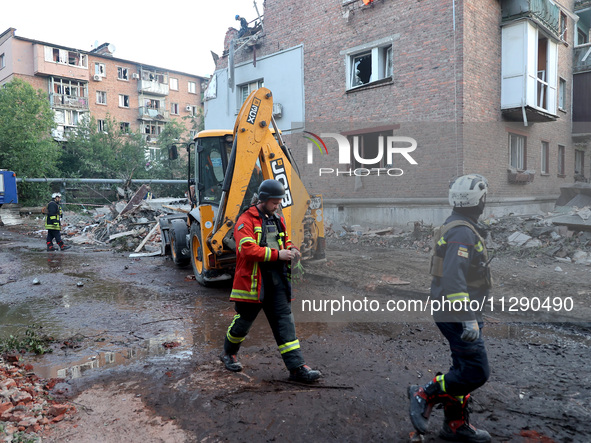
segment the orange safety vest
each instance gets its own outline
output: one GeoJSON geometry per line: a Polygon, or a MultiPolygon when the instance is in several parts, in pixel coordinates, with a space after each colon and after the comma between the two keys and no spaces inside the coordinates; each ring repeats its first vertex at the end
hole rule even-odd
{"type": "MultiPolygon", "coordinates": [[[[236,244],[236,267],[230,301],[261,303],[261,297],[262,277],[259,262],[277,261],[279,256],[279,250],[260,245],[262,234],[262,225],[263,221],[256,206],[252,206],[239,217],[234,230],[234,237],[236,244]]],[[[280,238],[279,245],[280,249],[289,249],[293,247],[286,232],[286,227],[284,219],[280,217],[281,228],[279,234],[280,238]]]]}

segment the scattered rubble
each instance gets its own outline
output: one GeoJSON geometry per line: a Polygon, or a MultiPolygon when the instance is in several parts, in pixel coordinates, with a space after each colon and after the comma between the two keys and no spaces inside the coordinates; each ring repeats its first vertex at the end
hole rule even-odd
{"type": "MultiPolygon", "coordinates": [[[[488,248],[496,254],[511,254],[521,256],[531,256],[550,257],[562,263],[573,263],[579,265],[591,266],[591,218],[588,225],[580,222],[577,226],[570,222],[565,224],[564,217],[576,217],[583,222],[587,215],[591,216],[591,207],[577,208],[579,207],[558,207],[554,212],[530,215],[511,215],[498,217],[491,215],[481,222],[487,233],[486,240],[488,248]]],[[[393,227],[381,230],[372,230],[358,226],[325,227],[327,239],[345,244],[358,244],[377,247],[415,249],[424,252],[430,252],[433,245],[433,226],[415,222],[412,231],[405,231],[401,228],[393,227]]]]}
{"type": "Polygon", "coordinates": [[[59,422],[76,413],[76,409],[73,405],[50,399],[49,395],[57,384],[63,381],[59,379],[42,380],[32,372],[33,365],[19,363],[19,355],[9,355],[0,359],[0,441],[7,442],[20,442],[24,441],[37,442],[41,440],[38,434],[51,425],[59,422]]]}

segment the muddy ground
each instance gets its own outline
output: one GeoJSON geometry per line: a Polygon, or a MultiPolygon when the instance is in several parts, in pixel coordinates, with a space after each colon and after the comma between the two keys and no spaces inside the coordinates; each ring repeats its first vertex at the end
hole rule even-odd
{"type": "MultiPolygon", "coordinates": [[[[290,383],[263,315],[257,320],[239,355],[246,370],[237,374],[227,372],[217,358],[233,311],[227,284],[205,289],[189,278],[190,268],[178,269],[165,257],[128,258],[128,254],[90,246],[75,246],[67,252],[47,252],[33,225],[0,228],[0,335],[4,337],[34,323],[56,339],[53,353],[42,356],[25,355],[37,375],[46,378],[64,378],[51,395],[73,403],[79,412],[42,434],[43,441],[57,442],[332,441],[408,441],[413,429],[407,415],[406,386],[425,382],[450,366],[449,350],[427,313],[399,312],[302,312],[302,300],[375,300],[381,308],[390,300],[425,300],[428,294],[428,253],[387,244],[330,239],[326,262],[308,265],[306,277],[295,285],[294,311],[303,352],[309,364],[323,372],[322,382],[312,386],[290,383]]],[[[517,250],[494,260],[496,283],[492,313],[487,305],[485,333],[492,373],[489,383],[474,393],[473,423],[490,431],[494,441],[525,442],[591,442],[591,372],[589,368],[591,337],[591,267],[558,263],[547,257],[517,250]],[[510,297],[573,299],[573,310],[534,315],[508,311],[510,297]],[[506,297],[504,311],[499,298],[506,297]]],[[[443,411],[434,411],[426,441],[436,441],[443,411]]]]}

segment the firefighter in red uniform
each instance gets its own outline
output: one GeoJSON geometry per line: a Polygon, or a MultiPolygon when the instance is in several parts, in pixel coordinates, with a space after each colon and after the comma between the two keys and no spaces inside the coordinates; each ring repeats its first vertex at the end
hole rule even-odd
{"type": "Polygon", "coordinates": [[[239,349],[261,309],[264,311],[285,364],[290,373],[290,380],[302,382],[313,382],[321,376],[320,372],[310,368],[305,363],[296,334],[294,320],[291,310],[291,287],[287,271],[289,261],[299,258],[299,251],[293,247],[286,231],[284,219],[275,214],[285,195],[285,190],[282,184],[276,180],[268,179],[262,182],[258,190],[258,204],[252,206],[240,216],[235,226],[234,237],[237,246],[236,270],[230,300],[235,302],[236,314],[227,331],[224,344],[224,350],[220,358],[228,370],[237,372],[242,370],[242,366],[236,357],[239,349]]]}

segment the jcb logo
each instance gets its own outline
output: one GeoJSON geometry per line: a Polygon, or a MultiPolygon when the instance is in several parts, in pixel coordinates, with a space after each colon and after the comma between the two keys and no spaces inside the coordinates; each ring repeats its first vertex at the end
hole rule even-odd
{"type": "Polygon", "coordinates": [[[261,101],[257,98],[254,98],[249,113],[247,120],[247,123],[254,125],[257,116],[261,101]]]}
{"type": "Polygon", "coordinates": [[[281,204],[283,208],[290,207],[293,203],[291,193],[289,187],[289,183],[285,171],[285,167],[282,159],[278,159],[271,162],[271,167],[273,174],[273,178],[278,181],[284,186],[285,190],[285,196],[281,204]]]}

